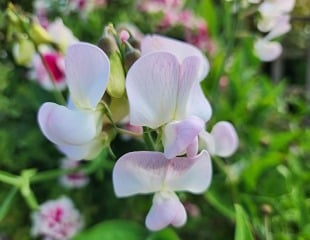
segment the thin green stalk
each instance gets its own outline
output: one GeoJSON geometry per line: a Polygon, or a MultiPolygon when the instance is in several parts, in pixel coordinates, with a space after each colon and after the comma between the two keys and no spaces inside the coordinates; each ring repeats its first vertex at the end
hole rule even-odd
{"type": "Polygon", "coordinates": [[[18,186],[19,184],[19,179],[18,179],[19,177],[14,175],[0,170],[0,181],[7,184],[15,186],[18,186]]]}
{"type": "Polygon", "coordinates": [[[155,149],[155,144],[150,131],[148,128],[144,127],[143,128],[143,138],[146,144],[150,151],[151,150],[155,150],[156,148],[155,149]]]}

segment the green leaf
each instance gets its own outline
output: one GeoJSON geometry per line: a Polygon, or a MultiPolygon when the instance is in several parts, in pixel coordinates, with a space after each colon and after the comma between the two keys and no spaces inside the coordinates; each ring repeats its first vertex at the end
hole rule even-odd
{"type": "Polygon", "coordinates": [[[11,206],[12,201],[18,191],[18,188],[14,187],[13,187],[7,195],[4,201],[3,201],[1,206],[0,207],[0,222],[1,222],[8,212],[11,206]]]}
{"type": "Polygon", "coordinates": [[[180,240],[180,239],[176,233],[171,229],[169,228],[167,228],[161,231],[152,233],[147,239],[148,240],[180,240]]]}
{"type": "Polygon", "coordinates": [[[237,240],[254,240],[248,220],[247,216],[244,210],[241,205],[237,204],[235,204],[236,218],[236,224],[235,235],[234,239],[237,240]]]}
{"type": "Polygon", "coordinates": [[[109,240],[124,240],[122,239],[131,240],[145,240],[147,235],[147,230],[139,225],[133,222],[122,220],[111,220],[109,221],[105,221],[96,225],[91,228],[86,230],[73,239],[76,240],[96,240],[100,239],[109,240]]]}

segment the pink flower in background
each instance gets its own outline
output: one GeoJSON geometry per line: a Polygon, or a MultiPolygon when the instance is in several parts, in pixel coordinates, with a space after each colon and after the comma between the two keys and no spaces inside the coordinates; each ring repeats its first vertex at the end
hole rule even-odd
{"type": "Polygon", "coordinates": [[[191,158],[181,157],[176,157],[172,159],[167,159],[163,153],[157,152],[133,152],[123,155],[116,163],[113,170],[113,184],[115,193],[119,197],[124,197],[141,194],[155,193],[153,199],[153,203],[145,221],[147,228],[153,231],[157,231],[170,225],[177,227],[184,225],[187,219],[187,215],[184,207],[175,193],[175,191],[186,191],[197,194],[205,191],[210,185],[212,174],[212,170],[211,161],[209,155],[206,151],[202,151],[199,155],[191,158]]]}
{"type": "MultiPolygon", "coordinates": [[[[85,173],[81,171],[76,171],[78,172],[69,173],[61,176],[59,180],[61,185],[67,188],[80,188],[86,186],[89,182],[89,178],[85,173]]],[[[64,169],[73,169],[80,166],[80,161],[72,160],[67,158],[63,158],[61,161],[61,168],[64,169]]]]}
{"type": "Polygon", "coordinates": [[[107,83],[109,78],[110,66],[108,58],[101,49],[94,45],[80,42],[69,47],[65,58],[65,71],[67,78],[67,82],[70,94],[70,104],[64,106],[49,102],[43,104],[40,108],[38,114],[38,121],[42,132],[51,142],[55,143],[60,150],[69,158],[74,160],[91,159],[97,156],[103,147],[105,136],[102,132],[102,125],[103,113],[99,104],[107,86],[107,83]]]}
{"type": "Polygon", "coordinates": [[[32,60],[31,69],[29,72],[29,76],[31,80],[38,82],[44,89],[49,90],[54,90],[55,88],[59,90],[64,90],[66,87],[66,82],[64,68],[64,57],[62,54],[51,49],[45,48],[42,52],[43,61],[45,62],[45,65],[42,61],[41,57],[37,54],[35,54],[32,60]],[[52,75],[52,80],[49,73],[49,72],[52,75]],[[46,68],[50,69],[48,72],[46,68]],[[53,78],[54,82],[52,82],[53,78]]]}
{"type": "Polygon", "coordinates": [[[82,229],[83,225],[83,220],[78,210],[74,208],[72,201],[68,197],[63,197],[57,200],[51,200],[46,202],[41,205],[38,210],[32,214],[32,220],[33,224],[31,230],[32,236],[36,237],[40,236],[47,240],[64,240],[71,239],[75,235],[82,229]]]}

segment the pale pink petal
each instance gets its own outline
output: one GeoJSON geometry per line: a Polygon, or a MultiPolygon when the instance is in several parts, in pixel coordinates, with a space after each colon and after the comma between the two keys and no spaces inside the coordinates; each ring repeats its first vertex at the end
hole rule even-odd
{"type": "Polygon", "coordinates": [[[77,145],[86,143],[93,139],[97,135],[98,129],[97,123],[100,116],[97,112],[77,111],[71,110],[63,106],[48,102],[43,104],[40,108],[38,114],[38,121],[41,129],[44,135],[51,141],[56,144],[60,145],[64,144],[77,145]]]}
{"type": "Polygon", "coordinates": [[[164,129],[164,140],[163,138],[164,146],[164,153],[166,158],[170,159],[176,157],[176,156],[184,153],[184,152],[198,135],[200,131],[204,128],[204,123],[201,119],[194,116],[191,116],[181,121],[174,121],[167,124],[164,129]]]}
{"type": "Polygon", "coordinates": [[[172,120],[175,112],[179,78],[180,72],[180,65],[177,60],[172,54],[164,52],[156,52],[158,53],[149,54],[138,59],[129,70],[126,80],[126,86],[130,109],[130,123],[139,126],[147,126],[152,128],[156,128],[172,120]]]}
{"type": "Polygon", "coordinates": [[[162,187],[164,182],[164,178],[167,170],[168,162],[162,153],[158,152],[146,152],[142,151],[140,152],[131,152],[124,155],[117,161],[114,167],[113,172],[113,182],[115,194],[119,197],[124,197],[136,194],[150,193],[159,191],[162,187]]]}
{"type": "Polygon", "coordinates": [[[168,189],[172,191],[188,191],[194,193],[200,193],[205,191],[209,186],[211,182],[212,175],[212,171],[211,160],[209,155],[207,151],[202,151],[200,154],[192,158],[180,157],[174,158],[169,161],[169,170],[167,171],[166,178],[165,182],[168,189]]]}
{"type": "Polygon", "coordinates": [[[83,159],[86,160],[90,160],[96,158],[102,150],[104,148],[106,140],[105,137],[100,135],[91,141],[81,145],[57,145],[57,148],[69,158],[73,160],[79,160],[83,159]]]}
{"type": "Polygon", "coordinates": [[[195,56],[191,56],[184,59],[181,68],[181,74],[178,86],[177,104],[176,108],[175,117],[176,119],[180,119],[186,116],[187,111],[186,113],[187,108],[190,108],[189,103],[189,97],[194,84],[198,84],[198,67],[200,62],[199,58],[195,56]]]}
{"type": "Polygon", "coordinates": [[[160,192],[154,195],[153,204],[146,218],[145,224],[149,230],[154,231],[158,231],[166,227],[171,224],[176,227],[180,227],[185,224],[187,217],[185,209],[183,205],[178,198],[173,192],[160,192]]]}
{"type": "Polygon", "coordinates": [[[198,139],[198,137],[195,137],[195,138],[189,146],[187,147],[186,152],[187,157],[191,158],[196,156],[198,152],[199,148],[198,139]]]}
{"type": "Polygon", "coordinates": [[[262,39],[260,39],[256,41],[254,45],[254,51],[256,55],[260,60],[268,62],[268,61],[272,61],[276,59],[281,55],[282,51],[282,47],[280,43],[276,42],[270,42],[266,40],[262,39]]]}
{"type": "Polygon", "coordinates": [[[235,129],[231,123],[225,121],[221,121],[214,125],[212,129],[211,134],[214,140],[215,146],[215,155],[217,155],[223,157],[228,157],[230,156],[237,150],[238,146],[238,136],[235,129]]]}
{"type": "Polygon", "coordinates": [[[200,50],[194,46],[184,42],[170,38],[158,35],[148,35],[142,39],[141,43],[141,47],[142,55],[145,55],[152,52],[162,51],[166,51],[171,53],[177,56],[179,63],[182,63],[184,59],[190,56],[195,56],[199,57],[200,61],[198,69],[199,69],[198,76],[200,80],[204,79],[209,71],[210,66],[208,61],[204,54],[200,50]]]}
{"type": "Polygon", "coordinates": [[[68,85],[71,96],[76,106],[80,108],[90,108],[94,109],[97,105],[101,99],[106,89],[107,84],[109,76],[110,67],[108,58],[104,52],[99,48],[97,46],[86,43],[81,42],[72,45],[68,48],[67,53],[65,59],[65,64],[67,80],[68,85]]]}
{"type": "Polygon", "coordinates": [[[200,84],[197,81],[193,86],[188,100],[187,111],[186,109],[187,115],[194,115],[200,118],[206,122],[210,119],[212,114],[212,110],[211,106],[209,102],[202,91],[200,84]]]}
{"type": "Polygon", "coordinates": [[[290,19],[289,15],[280,15],[275,21],[275,23],[272,29],[265,37],[266,40],[271,40],[280,36],[290,31],[291,27],[290,23],[290,19]]]}

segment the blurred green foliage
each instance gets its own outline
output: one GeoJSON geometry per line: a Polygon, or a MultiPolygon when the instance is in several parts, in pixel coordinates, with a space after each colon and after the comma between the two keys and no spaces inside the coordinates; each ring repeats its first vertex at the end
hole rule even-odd
{"type": "MultiPolygon", "coordinates": [[[[86,188],[75,190],[68,190],[61,188],[56,177],[30,185],[40,203],[64,195],[70,196],[85,217],[86,230],[74,239],[146,239],[150,240],[209,239],[251,239],[310,240],[310,118],[310,107],[304,96],[303,85],[291,86],[297,79],[284,79],[279,83],[275,84],[264,70],[264,65],[256,59],[252,52],[254,36],[241,37],[237,35],[238,29],[244,27],[241,13],[231,13],[230,3],[223,1],[202,0],[193,2],[190,6],[208,22],[210,33],[217,46],[217,53],[209,57],[211,68],[209,75],[201,84],[213,108],[213,116],[208,128],[218,121],[223,120],[231,121],[236,127],[240,140],[239,151],[232,157],[225,159],[213,157],[214,175],[211,188],[203,195],[197,196],[183,193],[179,195],[183,202],[192,204],[198,209],[199,215],[190,216],[187,225],[180,229],[167,229],[157,233],[150,233],[144,227],[144,218],[151,204],[151,196],[138,196],[125,199],[117,199],[113,192],[111,178],[112,160],[106,152],[99,156],[99,165],[90,173],[91,181],[86,188]]],[[[4,40],[0,42],[0,170],[19,175],[22,170],[34,168],[39,172],[57,169],[61,156],[54,146],[43,137],[38,128],[36,117],[38,107],[44,102],[54,100],[53,96],[26,78],[26,69],[15,65],[8,46],[4,40]]],[[[134,1],[109,1],[107,8],[94,10],[85,20],[76,14],[64,15],[63,20],[80,40],[97,43],[102,34],[103,26],[111,22],[115,24],[131,21],[146,33],[155,31],[154,24],[159,16],[154,16],[148,21],[144,21],[144,16],[134,12],[134,1]]],[[[0,236],[21,240],[29,238],[31,212],[21,195],[7,185],[1,183],[0,197],[2,206],[0,210],[0,236]]],[[[118,137],[112,145],[113,150],[118,157],[125,152],[142,148],[138,141],[130,144],[118,137]]],[[[4,23],[5,16],[1,11],[0,39],[5,40],[6,27],[4,23]]],[[[31,1],[13,1],[31,13],[32,8],[31,1]]],[[[51,11],[51,18],[57,17],[60,1],[53,1],[55,11],[51,11]]],[[[299,65],[291,64],[287,67],[292,71],[298,69],[299,65]]],[[[177,30],[170,35],[177,35],[177,30]]]]}

